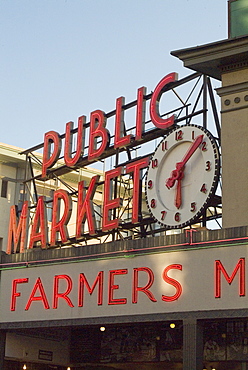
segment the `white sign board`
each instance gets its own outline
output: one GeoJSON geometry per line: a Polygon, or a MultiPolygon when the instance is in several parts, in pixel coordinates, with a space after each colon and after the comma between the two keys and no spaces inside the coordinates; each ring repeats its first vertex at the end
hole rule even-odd
{"type": "Polygon", "coordinates": [[[248,298],[245,289],[245,264],[247,257],[247,246],[230,246],[167,252],[138,256],[131,258],[116,258],[52,265],[5,270],[1,272],[0,311],[0,322],[7,322],[106,317],[125,315],[135,315],[228,309],[240,309],[248,307],[248,298]]]}

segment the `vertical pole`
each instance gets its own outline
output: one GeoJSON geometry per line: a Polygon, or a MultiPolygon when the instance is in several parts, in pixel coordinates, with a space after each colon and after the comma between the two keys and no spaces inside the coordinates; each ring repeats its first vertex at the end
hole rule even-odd
{"type": "MultiPolygon", "coordinates": [[[[114,182],[114,187],[113,191],[114,195],[114,198],[117,198],[118,186],[118,178],[116,178],[114,182]]],[[[119,149],[118,147],[116,151],[115,164],[115,168],[117,168],[119,163],[119,149]]],[[[112,233],[112,241],[115,241],[116,237],[116,230],[113,230],[112,233]]],[[[116,212],[116,208],[114,208],[113,211],[113,219],[115,219],[117,214],[116,212]]]]}
{"type": "Polygon", "coordinates": [[[6,331],[4,330],[0,330],[0,369],[4,369],[4,362],[5,352],[6,336],[6,331]]]}
{"type": "Polygon", "coordinates": [[[206,128],[207,128],[207,76],[205,75],[203,75],[203,127],[206,128]]]}
{"type": "MultiPolygon", "coordinates": [[[[205,75],[203,75],[203,127],[206,128],[207,128],[207,76],[205,75]]],[[[203,227],[206,227],[206,209],[203,214],[203,219],[202,223],[203,227]]]]}
{"type": "Polygon", "coordinates": [[[221,130],[219,118],[218,113],[214,96],[211,81],[209,77],[207,80],[209,96],[211,103],[212,110],[214,118],[216,129],[218,136],[219,143],[220,143],[221,137],[221,130]]]}
{"type": "Polygon", "coordinates": [[[183,370],[203,370],[203,330],[201,324],[194,319],[185,319],[183,323],[183,370]]]}

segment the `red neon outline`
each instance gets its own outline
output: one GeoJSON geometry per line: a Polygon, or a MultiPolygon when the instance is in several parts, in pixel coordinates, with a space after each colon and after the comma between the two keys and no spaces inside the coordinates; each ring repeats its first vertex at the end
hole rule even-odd
{"type": "Polygon", "coordinates": [[[11,206],[10,211],[9,227],[8,232],[8,240],[6,253],[11,255],[12,251],[12,249],[15,254],[18,250],[18,243],[19,245],[20,254],[24,252],[27,234],[27,229],[28,207],[28,201],[24,201],[22,209],[21,214],[19,218],[19,222],[17,227],[16,206],[11,206]],[[12,246],[12,240],[13,242],[13,249],[12,246]]]}
{"type": "Polygon", "coordinates": [[[91,113],[90,124],[89,144],[88,155],[88,160],[90,161],[97,160],[106,149],[109,145],[110,140],[110,136],[109,132],[106,128],[106,117],[104,112],[100,110],[97,110],[91,113]],[[101,143],[99,147],[97,149],[97,139],[101,137],[101,143]]]}
{"type": "Polygon", "coordinates": [[[103,303],[103,282],[104,272],[102,271],[100,271],[97,276],[91,288],[86,277],[84,273],[80,273],[79,278],[79,283],[78,302],[78,307],[83,307],[84,299],[84,286],[86,286],[87,290],[91,296],[97,284],[99,284],[98,293],[98,305],[102,305],[103,303]]]}
{"type": "Polygon", "coordinates": [[[110,199],[111,185],[111,180],[121,175],[121,171],[122,171],[121,167],[118,167],[118,168],[105,172],[104,193],[103,215],[102,224],[102,230],[104,231],[108,231],[113,229],[118,228],[119,220],[120,219],[116,218],[112,220],[109,219],[111,210],[112,210],[119,207],[120,205],[120,198],[118,198],[110,199]]]}
{"type": "Polygon", "coordinates": [[[53,201],[52,219],[51,232],[51,237],[50,242],[51,246],[55,246],[57,244],[58,240],[58,236],[57,234],[59,233],[61,237],[61,242],[66,243],[69,237],[68,232],[67,225],[71,216],[72,210],[72,202],[71,198],[69,194],[66,190],[59,189],[54,192],[53,201]],[[62,216],[59,220],[59,216],[60,204],[61,200],[63,200],[64,206],[64,211],[62,216]]]}
{"type": "MultiPolygon", "coordinates": [[[[233,246],[233,242],[238,241],[243,241],[247,242],[248,241],[248,237],[240,237],[240,238],[213,240],[197,242],[192,242],[192,240],[188,241],[190,242],[175,244],[158,246],[156,247],[143,248],[131,249],[127,250],[125,249],[121,251],[127,254],[140,251],[156,250],[160,250],[166,248],[196,246],[208,244],[212,244],[217,243],[217,248],[220,243],[226,242],[230,242],[233,246]]],[[[40,262],[44,263],[44,260],[34,260],[36,261],[6,263],[0,264],[0,267],[4,268],[10,266],[14,266],[23,265],[28,266],[34,264],[40,263],[40,262]]],[[[105,256],[118,254],[121,252],[119,251],[111,251],[113,252],[108,252],[92,254],[87,255],[87,258],[99,256],[105,256]]],[[[63,261],[69,260],[73,260],[82,259],[78,256],[72,256],[70,257],[63,257],[63,261]]],[[[61,258],[57,258],[53,259],[47,259],[46,262],[52,262],[61,261],[61,258]]],[[[227,244],[223,246],[227,246],[231,244],[227,244]]],[[[200,246],[199,248],[195,248],[197,249],[201,249],[200,246]]]]}
{"type": "Polygon", "coordinates": [[[74,306],[71,300],[68,296],[69,293],[71,292],[73,283],[71,278],[67,275],[61,274],[63,275],[58,275],[54,276],[54,284],[53,303],[53,309],[57,309],[58,307],[58,299],[60,298],[64,299],[67,303],[69,307],[74,307],[74,306]],[[63,279],[67,281],[67,288],[64,293],[59,293],[59,280],[60,280],[63,279]]]}
{"type": "Polygon", "coordinates": [[[146,157],[131,163],[126,166],[126,173],[134,172],[133,173],[133,196],[132,219],[132,223],[136,223],[138,222],[139,212],[139,200],[141,192],[140,191],[141,187],[140,178],[140,170],[147,167],[149,163],[149,157],[146,157]]]}
{"type": "Polygon", "coordinates": [[[125,134],[124,112],[123,107],[125,103],[125,99],[124,97],[120,97],[116,99],[116,113],[115,126],[114,147],[115,149],[118,148],[124,147],[129,145],[132,137],[134,136],[130,134],[129,135],[125,135],[125,134]]]}
{"type": "Polygon", "coordinates": [[[137,103],[136,122],[136,131],[135,140],[139,141],[142,139],[142,135],[144,131],[145,127],[145,122],[146,104],[146,100],[144,99],[144,95],[146,95],[146,87],[142,87],[137,90],[137,103]]]}
{"type": "Polygon", "coordinates": [[[50,308],[49,305],[45,292],[40,276],[36,281],[33,289],[30,296],[26,306],[25,309],[25,311],[29,310],[30,307],[32,302],[35,301],[42,301],[43,304],[45,309],[49,309],[50,308]],[[38,288],[41,294],[40,296],[35,296],[37,290],[38,288]]]}
{"type": "Polygon", "coordinates": [[[167,274],[169,270],[173,269],[182,270],[182,265],[180,264],[171,264],[164,269],[162,276],[163,280],[167,283],[175,287],[176,289],[176,293],[172,296],[168,296],[162,295],[162,300],[166,302],[171,302],[177,300],[181,296],[182,292],[182,287],[180,283],[176,280],[172,278],[170,278],[167,274]]]}
{"type": "Polygon", "coordinates": [[[73,134],[70,132],[73,130],[73,126],[74,126],[73,122],[68,122],[66,125],[65,139],[64,158],[65,163],[68,167],[76,165],[76,164],[80,158],[83,154],[84,144],[84,125],[86,121],[86,116],[82,116],[78,118],[77,139],[77,148],[75,153],[73,157],[72,156],[72,152],[73,134]]]}
{"type": "Polygon", "coordinates": [[[42,178],[46,178],[47,174],[47,169],[53,166],[59,158],[61,150],[61,138],[60,138],[58,133],[54,131],[50,131],[44,134],[44,140],[43,158],[42,165],[42,178]],[[54,146],[54,149],[52,154],[50,154],[51,150],[51,146],[53,142],[54,146]]]}
{"type": "Polygon", "coordinates": [[[37,241],[41,243],[40,247],[44,250],[47,246],[48,234],[47,221],[45,205],[43,196],[40,196],[37,203],[31,231],[30,236],[29,249],[32,249],[34,245],[37,241]]]}
{"type": "Polygon", "coordinates": [[[221,271],[229,285],[231,285],[231,284],[239,269],[240,269],[239,282],[239,296],[245,296],[245,258],[240,258],[233,271],[231,277],[228,274],[225,268],[221,262],[220,260],[216,260],[215,263],[215,298],[221,298],[221,271]]]}
{"type": "Polygon", "coordinates": [[[174,114],[170,117],[165,119],[160,116],[159,111],[159,102],[164,89],[169,83],[174,82],[178,79],[178,74],[174,72],[167,75],[159,82],[154,91],[151,98],[150,105],[150,116],[153,123],[156,127],[162,129],[166,129],[173,125],[174,123],[174,114]]]}
{"type": "Polygon", "coordinates": [[[81,237],[83,233],[83,224],[87,218],[89,233],[91,235],[96,235],[96,226],[95,215],[92,200],[93,199],[100,176],[96,175],[96,176],[92,177],[86,194],[85,187],[85,182],[83,181],[79,182],[78,187],[78,197],[77,208],[76,231],[76,237],[77,239],[81,237]]]}
{"type": "Polygon", "coordinates": [[[110,270],[109,272],[109,276],[108,295],[108,305],[115,305],[126,304],[127,302],[127,298],[121,298],[115,299],[113,298],[114,290],[118,290],[119,289],[119,285],[118,284],[114,284],[114,276],[117,275],[124,275],[128,274],[128,269],[119,269],[115,270],[110,270]]]}
{"type": "Polygon", "coordinates": [[[149,289],[153,284],[154,282],[154,274],[152,270],[150,268],[146,267],[141,267],[139,268],[134,268],[133,271],[133,278],[132,297],[132,303],[135,304],[138,302],[138,292],[142,292],[146,294],[149,299],[153,302],[157,302],[157,301],[152,293],[149,289]],[[138,284],[138,273],[142,271],[142,272],[146,272],[148,275],[148,281],[146,285],[142,287],[139,287],[138,284]]]}
{"type": "Polygon", "coordinates": [[[27,278],[23,278],[21,279],[14,279],[12,282],[11,302],[10,310],[13,311],[17,310],[16,309],[16,298],[21,296],[21,293],[16,291],[17,285],[17,284],[28,283],[29,279],[27,278]]]}

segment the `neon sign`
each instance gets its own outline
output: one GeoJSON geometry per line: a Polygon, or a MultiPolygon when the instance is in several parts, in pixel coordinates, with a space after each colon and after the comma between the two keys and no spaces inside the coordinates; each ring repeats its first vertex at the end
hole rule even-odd
{"type": "MultiPolygon", "coordinates": [[[[142,87],[137,90],[135,135],[126,134],[124,127],[124,97],[117,98],[116,102],[114,136],[114,145],[110,149],[110,134],[106,126],[106,114],[100,110],[91,111],[90,117],[88,142],[85,146],[85,138],[86,116],[79,117],[77,129],[73,129],[73,122],[67,122],[64,136],[53,131],[45,132],[41,175],[40,180],[45,181],[51,177],[51,172],[55,171],[53,167],[61,156],[62,149],[64,165],[72,170],[94,162],[104,158],[109,150],[113,154],[122,148],[126,148],[142,140],[145,120],[146,88],[142,87]],[[72,154],[72,139],[75,132],[77,133],[76,150],[72,154]],[[85,148],[89,148],[87,154],[85,157],[85,148]],[[64,140],[64,148],[62,148],[62,136],[64,140]]],[[[43,196],[38,197],[29,237],[27,231],[29,210],[28,201],[24,202],[19,218],[17,220],[15,206],[11,206],[9,225],[7,253],[23,252],[26,248],[31,249],[38,244],[42,249],[68,243],[70,239],[67,226],[72,214],[72,198],[68,191],[60,189],[53,192],[52,215],[50,234],[48,236],[48,223],[46,213],[45,200],[43,196]],[[61,215],[59,209],[64,209],[61,215]]],[[[131,223],[135,225],[138,221],[139,204],[141,195],[140,188],[140,172],[149,165],[149,156],[131,161],[124,166],[120,166],[105,172],[102,213],[102,223],[101,228],[104,233],[119,228],[119,218],[114,216],[116,210],[122,206],[120,197],[114,197],[110,192],[113,182],[123,173],[132,175],[133,182],[132,207],[131,223]]],[[[82,237],[82,225],[87,221],[90,236],[96,235],[96,226],[92,202],[100,176],[93,176],[88,186],[82,181],[78,183],[78,194],[75,226],[73,235],[77,241],[82,237]]],[[[174,125],[174,114],[166,118],[159,115],[159,103],[163,92],[170,89],[170,84],[177,80],[177,73],[170,73],[161,80],[150,97],[150,116],[152,124],[159,130],[166,130],[174,125]]]]}
{"type": "MultiPolygon", "coordinates": [[[[38,277],[33,286],[26,304],[23,310],[28,311],[32,305],[41,305],[46,310],[59,308],[59,302],[63,301],[70,307],[83,307],[86,299],[86,290],[91,296],[95,289],[98,290],[96,296],[97,300],[96,302],[98,306],[103,306],[104,284],[103,284],[105,278],[108,281],[106,293],[108,298],[104,300],[108,306],[117,305],[126,305],[128,301],[127,297],[118,297],[120,287],[126,284],[125,275],[132,274],[132,280],[130,288],[132,293],[132,304],[137,304],[139,299],[140,294],[145,294],[148,300],[155,303],[159,300],[166,302],[172,302],[178,300],[182,293],[182,286],[180,282],[168,276],[168,272],[172,270],[182,270],[182,265],[178,264],[170,264],[162,271],[162,280],[166,289],[167,284],[175,287],[175,294],[171,296],[164,294],[156,297],[152,291],[154,280],[154,273],[152,269],[148,267],[142,267],[130,269],[120,269],[110,270],[105,275],[104,271],[99,271],[96,276],[95,280],[91,287],[84,273],[80,273],[77,281],[73,281],[72,277],[67,274],[55,275],[53,279],[53,290],[52,297],[48,297],[42,279],[38,277]],[[141,287],[139,281],[140,274],[147,275],[147,283],[141,287]],[[71,298],[71,293],[74,288],[76,284],[78,293],[76,301],[71,298]]],[[[23,285],[30,285],[29,278],[22,278],[12,280],[11,304],[10,311],[16,311],[18,303],[18,298],[22,296],[23,285]]]]}

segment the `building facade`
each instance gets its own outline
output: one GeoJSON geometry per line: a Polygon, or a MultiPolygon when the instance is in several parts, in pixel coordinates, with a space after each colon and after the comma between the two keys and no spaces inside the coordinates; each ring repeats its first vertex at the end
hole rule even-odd
{"type": "MultiPolygon", "coordinates": [[[[64,370],[99,369],[244,370],[248,368],[247,263],[248,228],[246,183],[248,174],[246,163],[247,153],[248,81],[248,35],[234,35],[236,27],[227,40],[171,52],[194,72],[180,81],[174,72],[165,75],[151,94],[147,94],[144,87],[138,89],[136,101],[124,105],[124,98],[117,98],[115,110],[107,114],[98,110],[91,113],[89,123],[84,116],[79,117],[77,129],[70,123],[66,125],[65,134],[60,135],[52,130],[46,133],[42,144],[24,151],[4,145],[0,146],[1,206],[2,212],[0,230],[1,243],[0,336],[1,346],[0,365],[1,369],[53,369],[64,370]],[[218,79],[222,85],[216,90],[221,99],[221,126],[210,78],[218,79]],[[127,109],[133,109],[134,124],[130,127],[124,122],[127,109]],[[174,103],[170,95],[179,98],[182,86],[189,96],[174,103]],[[166,98],[165,107],[160,99],[164,93],[166,98]],[[114,121],[112,133],[107,124],[114,121]],[[44,154],[36,154],[40,148],[44,154]],[[102,168],[94,169],[99,163],[102,168]]],[[[229,1],[229,7],[240,5],[244,0],[229,1]]]]}

